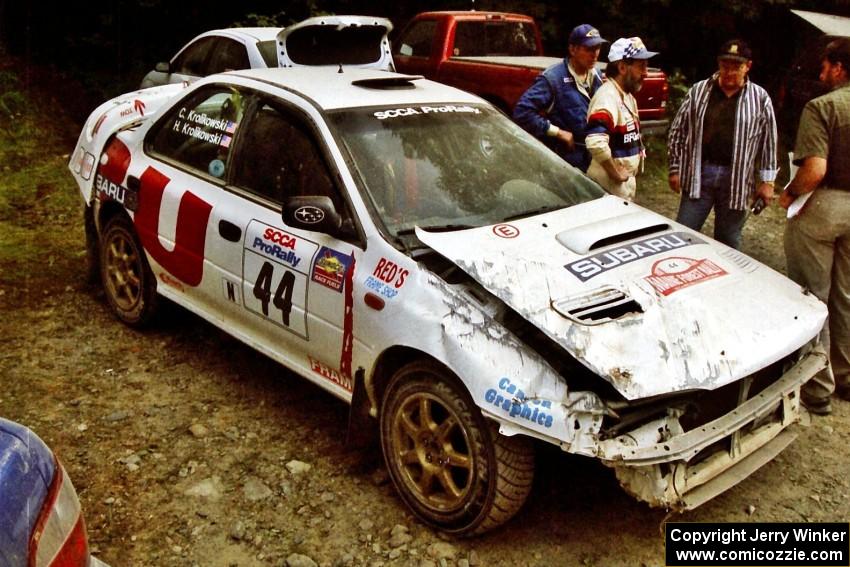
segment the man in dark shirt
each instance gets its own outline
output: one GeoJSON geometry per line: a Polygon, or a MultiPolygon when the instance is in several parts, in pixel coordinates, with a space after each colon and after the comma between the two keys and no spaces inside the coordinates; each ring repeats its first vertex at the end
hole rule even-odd
{"type": "Polygon", "coordinates": [[[801,167],[780,197],[780,205],[788,209],[796,201],[795,209],[805,206],[788,220],[785,235],[785,248],[789,276],[806,287],[828,306],[829,314],[820,338],[829,358],[830,366],[816,375],[803,388],[801,400],[813,413],[828,414],[831,410],[830,397],[834,390],[843,399],[850,400],[850,159],[850,38],[833,40],[826,48],[821,64],[820,80],[832,91],[808,102],[801,116],[794,152],[795,163],[801,167]]]}
{"type": "Polygon", "coordinates": [[[738,249],[747,210],[759,196],[768,204],[773,196],[773,184],[777,173],[776,154],[777,129],[772,103],[766,91],[747,79],[752,63],[750,48],[742,40],[732,40],[723,45],[718,55],[718,71],[710,78],[695,84],[689,91],[672,124],[668,138],[669,183],[672,190],[682,194],[677,221],[695,230],[700,230],[713,207],[715,211],[715,239],[738,249]]]}

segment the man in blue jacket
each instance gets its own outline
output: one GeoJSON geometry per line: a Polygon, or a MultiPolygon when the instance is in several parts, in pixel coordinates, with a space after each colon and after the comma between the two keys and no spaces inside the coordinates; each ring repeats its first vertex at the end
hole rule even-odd
{"type": "Polygon", "coordinates": [[[585,146],[585,132],[587,124],[587,111],[590,100],[602,83],[601,78],[595,68],[601,44],[608,42],[600,36],[598,30],[588,24],[582,24],[573,29],[569,37],[568,56],[565,60],[548,68],[538,76],[533,84],[522,96],[515,106],[513,118],[523,128],[541,140],[573,166],[586,171],[590,163],[590,156],[585,146]]]}

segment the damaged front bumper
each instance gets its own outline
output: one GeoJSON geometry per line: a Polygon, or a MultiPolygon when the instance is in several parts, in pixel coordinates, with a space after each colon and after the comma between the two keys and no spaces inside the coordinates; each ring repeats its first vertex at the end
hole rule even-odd
{"type": "Polygon", "coordinates": [[[800,418],[800,386],[826,366],[826,356],[819,347],[807,353],[775,382],[752,397],[748,397],[749,379],[741,380],[740,402],[735,409],[716,419],[685,432],[678,421],[681,412],[671,411],[668,415],[615,438],[600,442],[598,456],[608,466],[613,467],[623,488],[637,498],[655,506],[682,510],[693,509],[733,486],[771,460],[797,436],[786,429],[800,418]]]}

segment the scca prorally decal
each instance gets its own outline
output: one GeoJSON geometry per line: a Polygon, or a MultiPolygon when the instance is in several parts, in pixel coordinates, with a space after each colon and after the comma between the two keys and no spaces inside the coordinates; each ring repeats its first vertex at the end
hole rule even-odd
{"type": "Polygon", "coordinates": [[[702,239],[683,232],[677,232],[646,239],[614,248],[571,263],[564,266],[567,270],[583,282],[614,268],[648,257],[693,245],[706,243],[702,239]]]}
{"type": "Polygon", "coordinates": [[[480,110],[470,106],[444,105],[442,106],[429,106],[407,107],[378,111],[373,114],[378,120],[384,120],[390,118],[395,118],[418,115],[440,113],[453,113],[480,114],[480,110]]]}
{"type": "Polygon", "coordinates": [[[553,424],[553,416],[545,410],[551,410],[551,401],[527,400],[524,392],[511,382],[510,378],[504,377],[498,381],[498,389],[490,388],[485,393],[485,401],[507,414],[513,418],[520,418],[546,428],[551,428],[553,424]]]}
{"type": "Polygon", "coordinates": [[[323,246],[320,250],[314,265],[311,279],[315,282],[341,293],[342,291],[345,275],[350,263],[350,257],[342,253],[323,246]]]}
{"type": "Polygon", "coordinates": [[[244,241],[243,272],[244,285],[242,298],[246,309],[303,338],[308,339],[307,316],[307,285],[311,263],[319,247],[316,243],[253,219],[248,225],[244,241]]]}
{"type": "Polygon", "coordinates": [[[724,269],[708,259],[696,259],[679,257],[661,259],[653,265],[651,275],[643,278],[651,284],[656,291],[666,296],[686,287],[729,274],[724,269]]]}
{"type": "Polygon", "coordinates": [[[296,236],[275,228],[267,227],[261,236],[255,236],[252,245],[252,249],[256,250],[293,267],[297,267],[300,263],[302,259],[295,251],[298,240],[296,236]]]}

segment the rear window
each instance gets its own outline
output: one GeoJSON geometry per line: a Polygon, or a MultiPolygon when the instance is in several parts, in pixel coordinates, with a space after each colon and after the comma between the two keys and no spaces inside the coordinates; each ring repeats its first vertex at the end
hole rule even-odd
{"type": "Polygon", "coordinates": [[[529,56],[537,54],[537,48],[534,28],[530,23],[501,21],[497,22],[489,21],[459,21],[456,26],[454,47],[452,55],[456,57],[497,56],[529,56]]]}
{"type": "Polygon", "coordinates": [[[381,44],[387,29],[382,26],[361,26],[338,29],[333,26],[311,26],[293,31],[286,39],[286,46],[289,57],[294,63],[305,65],[361,65],[377,62],[381,57],[381,44]]]}
{"type": "Polygon", "coordinates": [[[405,33],[398,43],[399,47],[397,53],[403,56],[424,57],[429,57],[437,28],[437,22],[432,20],[423,20],[413,24],[405,33]]]}

